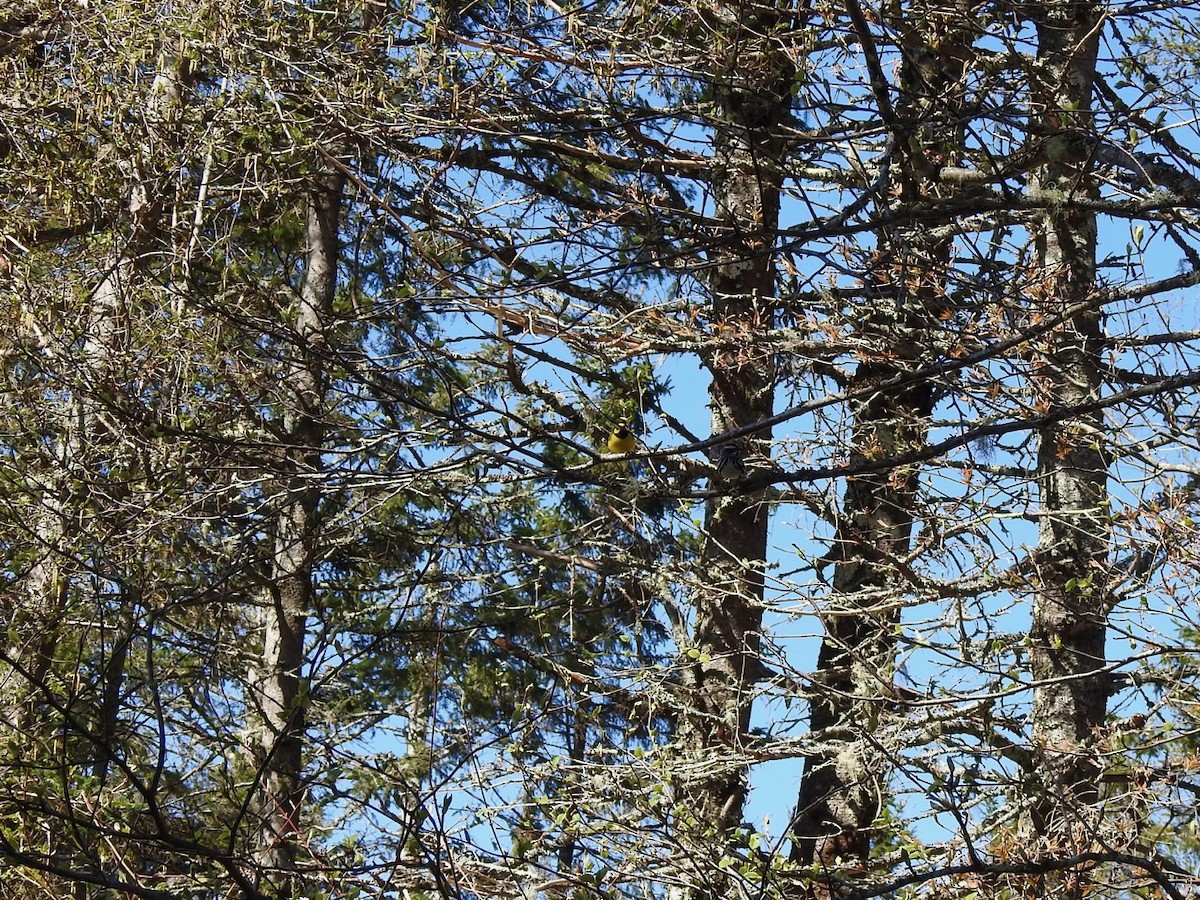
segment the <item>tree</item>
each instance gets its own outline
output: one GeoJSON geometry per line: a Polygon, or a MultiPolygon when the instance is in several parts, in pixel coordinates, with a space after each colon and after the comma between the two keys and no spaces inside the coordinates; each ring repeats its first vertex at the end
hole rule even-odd
{"type": "MultiPolygon", "coordinates": [[[[1042,315],[1063,317],[1062,325],[1035,351],[1041,364],[1036,376],[1050,420],[1039,435],[1038,482],[1043,514],[1034,564],[1037,592],[1031,626],[1031,673],[1036,684],[1032,710],[1034,759],[1044,786],[1034,794],[1032,814],[1034,833],[1053,835],[1058,846],[1069,846],[1094,829],[1086,819],[1098,796],[1100,765],[1086,746],[1105,720],[1108,688],[1102,675],[1108,601],[1107,467],[1103,417],[1098,410],[1057,421],[1056,410],[1078,410],[1099,400],[1102,380],[1102,312],[1090,300],[1096,288],[1096,223],[1093,211],[1064,209],[1050,211],[1036,228],[1037,265],[1046,281],[1042,315]]],[[[1050,143],[1079,127],[1087,128],[1096,74],[1099,10],[1082,4],[1049,10],[1035,18],[1043,80],[1031,86],[1045,113],[1043,128],[1050,143]]],[[[1085,197],[1093,193],[1086,155],[1052,156],[1031,175],[1032,190],[1085,197]]]]}
{"type": "MultiPolygon", "coordinates": [[[[902,561],[909,555],[918,508],[920,467],[912,463],[849,477],[826,562],[833,562],[832,592],[817,669],[826,690],[813,697],[810,731],[818,735],[877,719],[878,699],[891,696],[903,599],[910,587],[902,561]]],[[[875,238],[877,248],[866,264],[864,299],[877,303],[855,326],[859,362],[852,376],[843,382],[852,399],[851,464],[862,466],[907,455],[926,446],[929,422],[939,395],[951,391],[939,378],[921,374],[925,361],[940,355],[941,324],[956,313],[947,282],[954,237],[903,221],[903,215],[881,228],[875,238]]],[[[893,25],[900,37],[900,85],[894,101],[883,77],[875,43],[861,9],[851,5],[849,14],[865,52],[874,91],[895,161],[884,157],[878,189],[894,197],[893,210],[933,206],[958,197],[956,189],[939,183],[937,167],[961,164],[964,144],[964,59],[945,49],[969,46],[974,36],[969,11],[961,4],[926,6],[920,19],[910,12],[893,25]]],[[[890,761],[868,728],[807,758],[797,806],[791,859],[830,870],[849,859],[866,866],[871,847],[870,830],[880,813],[890,761]]]]}
{"type": "Polygon", "coordinates": [[[1194,616],[1196,327],[1183,293],[1200,281],[1191,210],[1200,196],[1187,74],[1196,67],[1187,5],[1106,10],[1087,2],[846,4],[241,3],[21,6],[0,15],[5,114],[1,277],[6,321],[3,502],[7,584],[0,840],[5,896],[574,896],[769,897],[1186,895],[1191,846],[1164,826],[1189,822],[1194,616]],[[604,435],[622,419],[634,423],[636,451],[609,455],[604,435]],[[778,763],[800,776],[798,796],[780,800],[778,763]],[[726,447],[745,461],[720,477],[713,463],[726,447]]]}

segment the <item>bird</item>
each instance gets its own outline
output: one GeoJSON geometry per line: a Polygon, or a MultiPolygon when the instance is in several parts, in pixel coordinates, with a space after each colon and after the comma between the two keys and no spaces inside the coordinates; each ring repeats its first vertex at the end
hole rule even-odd
{"type": "Polygon", "coordinates": [[[613,428],[608,437],[607,445],[610,452],[621,454],[628,453],[634,450],[636,446],[636,439],[627,420],[619,423],[613,428]]]}
{"type": "Polygon", "coordinates": [[[744,477],[747,471],[744,456],[744,450],[740,444],[734,443],[727,443],[721,447],[716,463],[717,473],[720,479],[727,481],[734,481],[744,477]]]}

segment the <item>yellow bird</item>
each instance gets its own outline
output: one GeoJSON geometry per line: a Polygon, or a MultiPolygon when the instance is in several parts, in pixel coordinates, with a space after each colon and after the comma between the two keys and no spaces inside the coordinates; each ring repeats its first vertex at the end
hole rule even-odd
{"type": "Polygon", "coordinates": [[[608,437],[607,444],[609,451],[613,453],[628,453],[634,450],[636,446],[636,439],[628,422],[620,422],[613,428],[608,437]]]}

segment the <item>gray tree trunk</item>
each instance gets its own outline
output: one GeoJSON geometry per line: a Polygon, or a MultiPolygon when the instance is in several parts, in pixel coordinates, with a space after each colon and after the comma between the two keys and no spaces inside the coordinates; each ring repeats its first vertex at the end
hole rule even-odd
{"type": "MultiPolygon", "coordinates": [[[[25,588],[12,611],[0,679],[0,712],[5,724],[21,732],[30,728],[38,693],[44,690],[59,645],[69,594],[75,543],[71,525],[79,520],[78,506],[83,505],[93,477],[90,456],[103,455],[112,439],[103,420],[103,398],[119,398],[124,385],[123,356],[129,345],[129,306],[142,255],[159,236],[163,206],[155,174],[143,171],[145,160],[154,158],[159,143],[178,139],[176,116],[183,98],[183,88],[192,77],[190,63],[168,56],[160,60],[158,73],[145,96],[144,115],[149,128],[129,165],[131,176],[125,187],[129,230],[114,235],[115,250],[103,269],[105,273],[91,293],[81,345],[76,358],[69,347],[54,348],[71,381],[69,398],[47,414],[56,428],[50,471],[44,475],[45,490],[32,529],[38,553],[25,578],[25,588]]],[[[104,694],[110,699],[118,690],[123,671],[115,655],[105,670],[104,694]]],[[[117,705],[106,700],[98,711],[100,734],[115,734],[117,705]]],[[[113,642],[122,662],[126,633],[113,642]]]]}
{"type": "Polygon", "coordinates": [[[274,526],[274,549],[269,582],[261,607],[263,636],[261,669],[252,686],[259,716],[258,831],[255,860],[261,871],[260,889],[272,897],[293,897],[297,889],[297,851],[304,792],[301,774],[308,699],[303,689],[307,619],[314,602],[313,573],[317,549],[316,513],[320,494],[321,455],[325,433],[324,404],[327,385],[324,360],[333,313],[339,247],[338,234],[344,179],[340,174],[325,173],[316,179],[308,196],[305,273],[290,334],[294,349],[282,385],[285,406],[282,419],[286,447],[274,526]]]}
{"type": "MultiPolygon", "coordinates": [[[[885,800],[892,757],[873,734],[895,697],[896,629],[909,582],[896,563],[909,553],[920,470],[910,465],[852,477],[846,488],[834,544],[826,558],[834,565],[810,718],[811,732],[828,749],[806,758],[792,831],[792,860],[828,871],[841,864],[864,868],[871,849],[871,828],[885,800]]],[[[905,226],[881,232],[865,278],[868,289],[860,335],[867,359],[857,367],[847,389],[859,399],[852,405],[851,463],[865,465],[909,452],[924,445],[934,402],[933,384],[921,381],[890,389],[886,383],[923,368],[936,354],[932,340],[953,313],[944,286],[953,248],[951,240],[933,237],[928,229],[905,226]]],[[[953,48],[969,41],[970,11],[958,0],[925,11],[921,21],[895,23],[904,37],[900,87],[894,111],[888,98],[876,97],[897,147],[891,189],[897,208],[935,205],[946,189],[936,181],[938,167],[957,164],[962,151],[961,109],[963,61],[953,48]]],[[[814,884],[815,896],[838,896],[838,880],[814,884]]],[[[869,43],[865,20],[858,21],[861,41],[869,43]]]]}
{"type": "MultiPolygon", "coordinates": [[[[1031,672],[1035,684],[1032,717],[1034,761],[1027,828],[1056,853],[1085,848],[1090,839],[1092,805],[1098,797],[1099,762],[1089,748],[1095,729],[1105,722],[1108,684],[1100,671],[1105,661],[1105,636],[1109,602],[1106,562],[1109,544],[1106,444],[1102,411],[1068,415],[1041,430],[1038,461],[1041,516],[1035,569],[1036,589],[1031,629],[1031,672]]],[[[1071,197],[1091,197],[1093,190],[1087,142],[1070,140],[1072,131],[1090,130],[1093,86],[1102,9],[1092,2],[1043,4],[1036,14],[1038,47],[1033,106],[1042,112],[1042,126],[1055,149],[1030,182],[1048,205],[1035,238],[1043,292],[1034,295],[1035,311],[1049,319],[1088,299],[1094,289],[1096,273],[1096,225],[1093,213],[1072,206],[1071,197]]],[[[1038,347],[1032,379],[1039,407],[1054,415],[1099,398],[1104,334],[1098,305],[1072,315],[1038,347]]]]}
{"type": "MultiPolygon", "coordinates": [[[[739,49],[739,73],[718,85],[719,120],[715,133],[713,200],[721,229],[710,252],[711,319],[721,348],[705,361],[711,372],[710,407],[714,435],[765,420],[773,413],[775,374],[772,352],[756,339],[773,327],[776,313],[774,248],[779,221],[784,144],[780,128],[789,122],[794,64],[767,36],[779,15],[729,7],[730,18],[719,27],[738,31],[727,42],[739,49]]],[[[760,654],[768,512],[761,493],[744,493],[734,484],[730,495],[709,501],[705,519],[704,583],[695,590],[695,621],[691,644],[702,655],[689,666],[686,698],[690,709],[681,717],[679,743],[689,758],[680,786],[702,830],[712,828],[725,835],[742,823],[746,786],[742,749],[748,736],[755,685],[764,674],[760,654]]],[[[769,453],[771,429],[756,430],[747,448],[769,453]]],[[[684,895],[703,898],[723,891],[721,886],[709,879],[684,895]]]]}

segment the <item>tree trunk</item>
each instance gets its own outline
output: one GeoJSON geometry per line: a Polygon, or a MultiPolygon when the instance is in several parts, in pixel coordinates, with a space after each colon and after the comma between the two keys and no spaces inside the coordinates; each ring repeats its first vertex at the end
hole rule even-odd
{"type": "Polygon", "coordinates": [[[303,688],[307,618],[314,601],[313,580],[317,536],[316,517],[325,426],[323,410],[327,381],[323,361],[332,317],[337,274],[338,230],[344,183],[343,176],[326,172],[315,180],[307,200],[306,266],[290,337],[293,342],[292,362],[282,381],[286,395],[283,426],[286,449],[274,529],[274,549],[269,584],[262,607],[263,635],[261,674],[254,685],[259,715],[259,830],[255,857],[261,873],[260,889],[271,896],[285,898],[296,895],[297,854],[303,796],[302,761],[308,699],[303,688]]]}
{"type": "MultiPolygon", "coordinates": [[[[848,479],[834,544],[826,558],[834,567],[809,729],[829,749],[806,758],[793,826],[792,860],[828,872],[841,865],[862,872],[871,850],[871,828],[885,800],[892,758],[873,734],[894,697],[892,674],[896,664],[896,631],[909,578],[895,564],[910,550],[919,477],[917,466],[881,470],[848,479]]],[[[936,396],[931,382],[914,382],[895,389],[883,386],[924,367],[938,353],[933,340],[955,313],[946,294],[946,275],[954,248],[951,240],[932,236],[928,229],[905,226],[878,233],[878,250],[868,264],[863,324],[859,337],[865,358],[849,381],[849,394],[861,398],[852,406],[851,465],[869,465],[923,446],[936,396]]],[[[936,177],[939,167],[957,164],[963,148],[961,122],[963,55],[955,49],[971,42],[969,9],[957,0],[910,12],[910,20],[895,23],[902,40],[901,84],[894,113],[887,98],[876,97],[897,147],[892,190],[898,208],[934,204],[946,194],[936,177]]],[[[814,896],[839,896],[837,881],[815,882],[814,896]]],[[[859,18],[859,38],[867,45],[866,20],[859,18]]]]}
{"type": "MultiPolygon", "coordinates": [[[[712,431],[717,434],[763,421],[773,413],[775,373],[772,355],[756,339],[772,328],[775,314],[775,264],[772,251],[778,230],[784,142],[779,131],[789,121],[794,64],[765,35],[784,22],[778,14],[729,9],[741,17],[728,42],[738,48],[740,69],[737,79],[721,74],[717,92],[719,119],[715,127],[712,193],[721,230],[709,255],[713,268],[710,280],[712,323],[722,348],[706,361],[711,373],[710,400],[712,431]]],[[[696,592],[693,647],[701,656],[690,665],[687,697],[690,709],[680,722],[680,743],[694,763],[682,788],[701,829],[713,828],[726,836],[742,822],[747,781],[741,754],[748,734],[755,685],[764,672],[760,652],[768,513],[760,493],[739,493],[735,484],[730,495],[710,500],[706,511],[705,582],[696,592]]],[[[771,431],[766,427],[755,432],[749,448],[769,452],[771,431]]],[[[722,889],[706,875],[704,887],[690,892],[693,897],[713,896],[722,889]]]]}
{"type": "MultiPolygon", "coordinates": [[[[1041,511],[1035,575],[1036,590],[1031,629],[1031,672],[1035,683],[1032,720],[1035,765],[1027,830],[1044,841],[1043,848],[1064,854],[1087,848],[1092,823],[1090,807],[1098,797],[1099,762],[1088,746],[1106,714],[1107,681],[1099,672],[1105,661],[1105,634],[1109,603],[1106,563],[1109,541],[1107,473],[1103,412],[1067,415],[1041,430],[1038,460],[1041,511]]],[[[1032,104],[1041,112],[1051,160],[1034,173],[1030,192],[1039,192],[1048,206],[1036,236],[1038,263],[1037,281],[1031,290],[1036,312],[1049,319],[1088,299],[1095,287],[1096,225],[1093,212],[1072,207],[1071,198],[1092,196],[1088,142],[1071,139],[1092,127],[1091,109],[1101,11],[1094,3],[1057,3],[1044,4],[1036,15],[1039,54],[1032,104]]],[[[1096,400],[1100,396],[1103,336],[1099,306],[1074,314],[1046,337],[1035,360],[1034,385],[1039,408],[1053,415],[1096,400]]],[[[1072,879],[1073,893],[1083,889],[1079,879],[1072,879]]]]}
{"type": "Polygon", "coordinates": [[[105,399],[120,398],[128,373],[122,370],[123,355],[129,344],[129,304],[141,255],[159,238],[163,205],[153,175],[143,171],[144,160],[154,156],[156,143],[177,138],[175,119],[185,85],[192,77],[190,63],[165,57],[144,101],[147,131],[130,166],[132,177],[124,187],[129,229],[112,237],[117,248],[102,269],[106,273],[92,291],[80,348],[64,376],[72,380],[70,397],[47,414],[56,435],[38,515],[32,526],[37,556],[26,576],[25,588],[12,613],[0,687],[3,721],[20,732],[30,727],[38,692],[44,690],[58,648],[69,591],[70,563],[76,543],[70,524],[79,520],[79,513],[72,507],[83,503],[97,471],[106,468],[89,457],[105,454],[110,438],[101,419],[105,399]]]}

